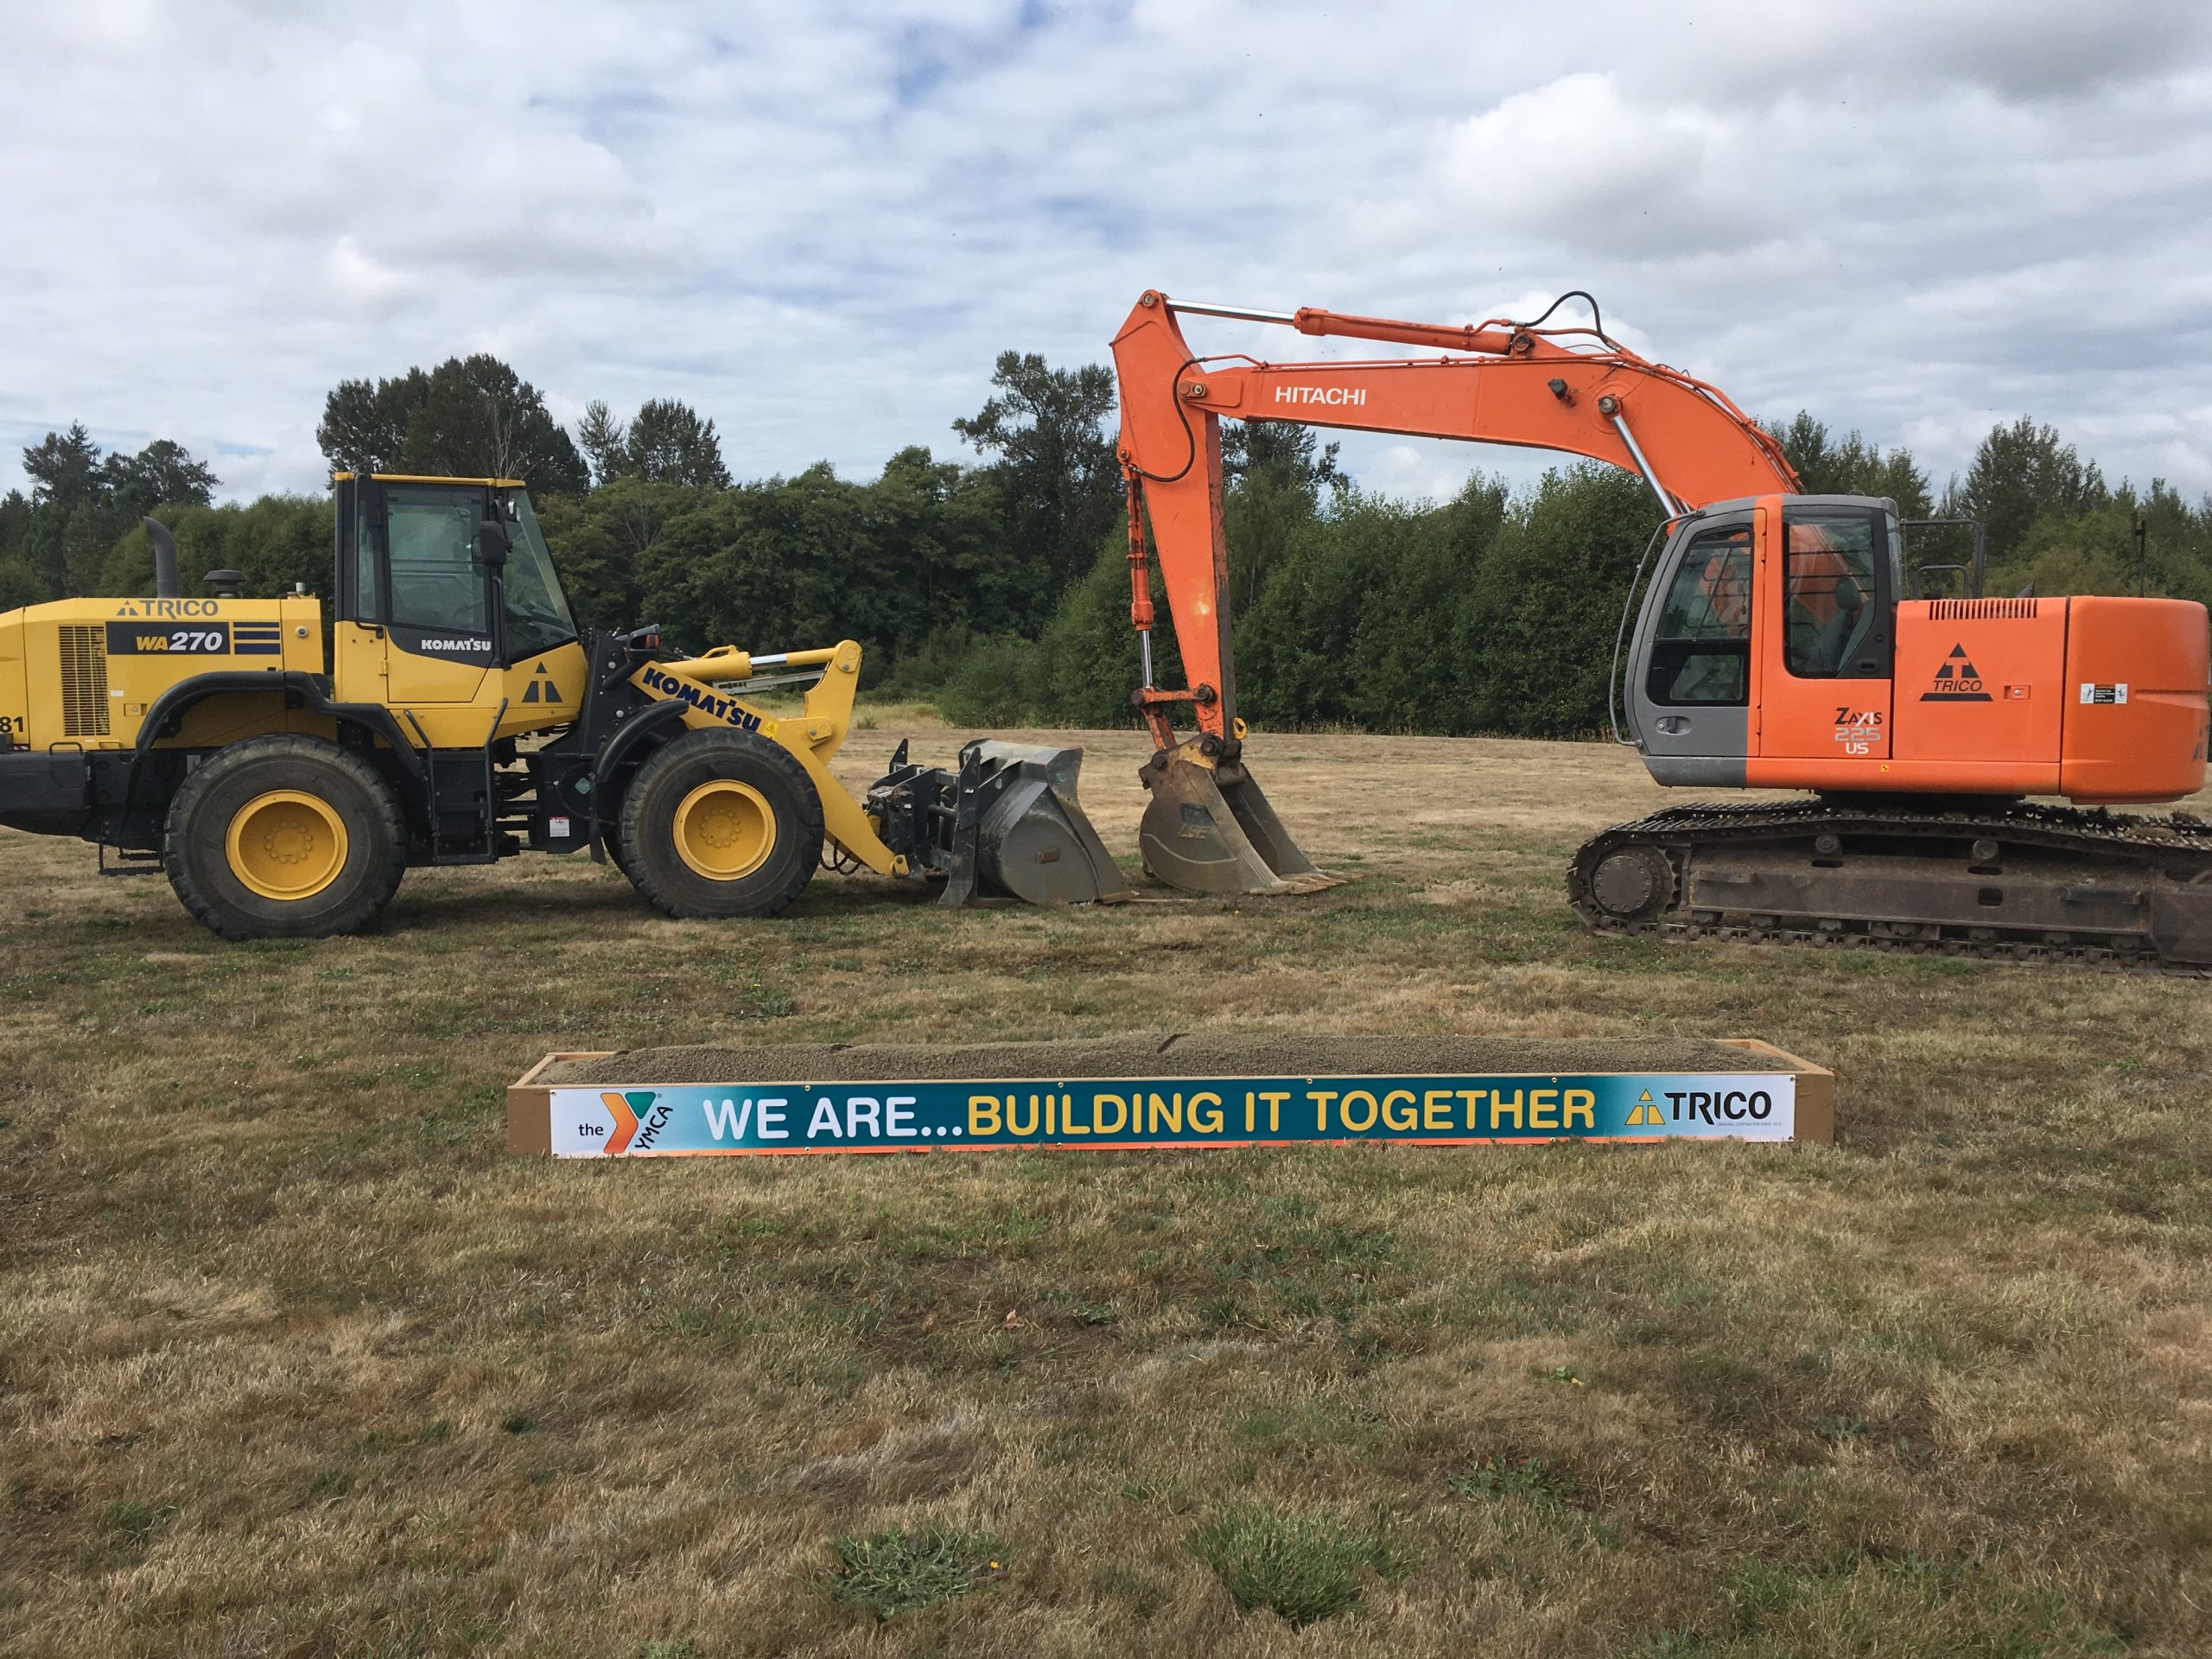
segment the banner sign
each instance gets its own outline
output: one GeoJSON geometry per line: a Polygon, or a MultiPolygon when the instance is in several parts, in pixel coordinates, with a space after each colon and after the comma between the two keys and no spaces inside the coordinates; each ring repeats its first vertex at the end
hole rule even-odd
{"type": "Polygon", "coordinates": [[[1797,1075],[1787,1072],[1547,1076],[1112,1079],[1046,1082],[774,1083],[717,1086],[551,1086],[545,1090],[553,1154],[582,1157],[1056,1147],[1101,1150],[1371,1141],[1437,1145],[1565,1141],[1642,1141],[1679,1137],[1788,1141],[1796,1132],[1797,1075]]]}

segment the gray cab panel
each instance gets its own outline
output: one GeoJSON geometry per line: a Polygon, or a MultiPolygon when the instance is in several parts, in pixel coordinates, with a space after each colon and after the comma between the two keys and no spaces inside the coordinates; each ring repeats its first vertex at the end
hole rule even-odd
{"type": "Polygon", "coordinates": [[[1686,518],[1671,537],[1643,598],[1628,665],[1625,702],[1630,725],[1655,782],[1674,786],[1740,787],[1745,785],[1749,744],[1749,696],[1752,620],[1753,510],[1734,507],[1686,518]]]}

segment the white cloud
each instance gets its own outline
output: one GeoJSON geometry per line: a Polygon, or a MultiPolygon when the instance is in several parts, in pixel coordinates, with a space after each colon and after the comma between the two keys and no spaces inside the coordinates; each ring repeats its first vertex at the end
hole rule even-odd
{"type": "MultiPolygon", "coordinates": [[[[11,99],[0,166],[10,235],[0,247],[0,488],[17,480],[15,449],[75,417],[111,443],[175,435],[214,461],[231,491],[321,487],[313,432],[330,385],[479,349],[499,352],[570,418],[589,397],[684,397],[716,421],[740,475],[798,469],[824,457],[860,475],[910,442],[956,451],[949,421],[979,406],[1000,348],[1095,362],[1138,290],[1448,321],[1532,313],[1568,287],[1595,290],[1617,338],[1713,379],[1758,413],[1798,409],[1915,448],[1936,477],[1962,465],[1991,422],[2025,412],[2056,423],[2112,471],[2212,491],[2212,423],[2202,391],[2211,333],[2212,56],[2202,5],[2084,6],[2073,0],[1586,5],[1568,29],[1541,9],[1240,3],[651,4],[621,10],[569,0],[382,7],[79,3],[0,10],[11,99]]],[[[1526,477],[1537,462],[1511,452],[1355,436],[1344,451],[1370,486],[1444,496],[1474,468],[1526,477]]],[[[1323,356],[1342,346],[1236,323],[1192,324],[1199,348],[1323,356]]]]}

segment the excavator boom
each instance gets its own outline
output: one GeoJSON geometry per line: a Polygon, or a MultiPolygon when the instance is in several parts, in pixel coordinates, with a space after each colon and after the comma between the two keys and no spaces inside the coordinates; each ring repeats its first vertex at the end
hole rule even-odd
{"type": "Polygon", "coordinates": [[[1669,518],[1714,499],[1799,490],[1799,481],[1775,441],[1715,388],[1623,348],[1596,327],[1548,329],[1502,320],[1466,326],[1420,324],[1304,308],[1290,314],[1174,301],[1154,289],[1141,295],[1113,342],[1123,413],[1119,452],[1128,480],[1133,621],[1144,642],[1145,683],[1135,695],[1160,750],[1141,774],[1154,797],[1140,835],[1148,869],[1173,884],[1203,892],[1274,892],[1330,885],[1294,842],[1243,766],[1234,668],[1219,422],[1224,416],[1488,442],[1576,453],[1641,474],[1669,518]],[[1397,360],[1283,362],[1201,358],[1190,349],[1177,320],[1179,313],[1278,324],[1310,336],[1336,336],[1442,348],[1454,355],[1397,360]],[[1146,518],[1155,542],[1189,688],[1166,691],[1152,683],[1146,518]],[[1171,711],[1187,702],[1198,734],[1187,742],[1175,737],[1171,711]]]}

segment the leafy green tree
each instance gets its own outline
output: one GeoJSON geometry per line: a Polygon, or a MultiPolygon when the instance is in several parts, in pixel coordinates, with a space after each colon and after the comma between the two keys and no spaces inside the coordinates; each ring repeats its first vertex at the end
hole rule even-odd
{"type": "Polygon", "coordinates": [[[17,556],[0,557],[0,613],[45,601],[50,597],[46,585],[27,559],[17,556]]]}
{"type": "Polygon", "coordinates": [[[1318,496],[1324,487],[1339,497],[1351,488],[1351,481],[1338,466],[1339,442],[1320,444],[1316,429],[1294,423],[1262,419],[1224,422],[1221,435],[1224,479],[1231,484],[1255,474],[1266,474],[1280,484],[1318,496]]]}
{"type": "Polygon", "coordinates": [[[672,399],[647,400],[628,427],[625,450],[626,474],[652,483],[666,483],[701,489],[727,489],[732,482],[722,457],[714,422],[702,419],[689,405],[672,399]]]}
{"type": "Polygon", "coordinates": [[[975,416],[953,422],[955,430],[990,461],[999,484],[1007,534],[1018,550],[1040,557],[1056,588],[1078,582],[1090,569],[1097,545],[1116,517],[1123,493],[1119,465],[1106,423],[1115,406],[1115,383],[1110,371],[1096,364],[1068,371],[1050,367],[1040,355],[1007,351],[997,358],[992,384],[997,391],[975,416]]]}
{"type": "Polygon", "coordinates": [[[1927,518],[1933,510],[1929,480],[1904,447],[1885,452],[1854,429],[1839,442],[1832,438],[1828,427],[1802,410],[1787,427],[1771,429],[1808,493],[1853,494],[1895,499],[1903,518],[1927,518]]]}
{"type": "Polygon", "coordinates": [[[364,474],[402,470],[406,454],[410,426],[416,414],[427,400],[429,376],[416,367],[401,376],[372,382],[366,378],[341,381],[327,396],[324,414],[317,429],[317,441],[332,470],[364,474]]]}
{"type": "Polygon", "coordinates": [[[573,440],[551,418],[540,391],[496,356],[481,353],[448,359],[427,373],[416,367],[393,379],[343,381],[328,396],[316,437],[334,470],[411,472],[435,475],[520,478],[542,494],[582,493],[589,480],[573,440]]]}
{"type": "Polygon", "coordinates": [[[35,486],[29,502],[12,495],[6,539],[13,557],[30,570],[44,589],[43,598],[55,598],[98,591],[109,551],[118,537],[142,512],[168,499],[206,502],[217,481],[211,470],[172,441],[156,440],[134,455],[103,454],[81,423],[73,423],[66,432],[53,432],[22,452],[23,465],[35,486]]]}
{"type": "Polygon", "coordinates": [[[581,493],[588,486],[583,463],[569,435],[550,418],[541,392],[498,358],[480,353],[442,363],[429,375],[425,399],[410,420],[404,457],[409,469],[433,474],[516,478],[525,480],[538,493],[581,493]]]}
{"type": "Polygon", "coordinates": [[[219,480],[207,465],[196,460],[181,446],[169,440],[156,440],[133,456],[110,454],[103,467],[115,503],[128,511],[142,513],[165,504],[209,505],[219,480]]]}
{"type": "MultiPolygon", "coordinates": [[[[250,596],[275,597],[303,585],[310,593],[329,594],[334,578],[334,512],[328,496],[269,495],[245,505],[228,504],[220,506],[165,505],[150,515],[168,526],[178,545],[180,568],[188,592],[195,591],[199,578],[208,569],[226,569],[241,572],[250,596]]],[[[93,592],[113,594],[149,594],[154,588],[151,543],[137,522],[105,551],[93,592]]]]}
{"type": "Polygon", "coordinates": [[[0,501],[0,559],[18,558],[22,556],[33,512],[31,503],[20,491],[11,490],[0,501]]]}
{"type": "Polygon", "coordinates": [[[1587,464],[1548,472],[1534,496],[1516,503],[1476,577],[1465,658],[1476,685],[1472,712],[1478,729],[1516,735],[1556,736],[1592,733],[1603,723],[1614,640],[1637,562],[1654,529],[1654,512],[1638,477],[1614,468],[1587,464]]]}
{"type": "Polygon", "coordinates": [[[1980,520],[1986,528],[1991,563],[2004,563],[2024,548],[2037,520],[2048,517],[2073,517],[2107,505],[2112,495],[2097,465],[2082,461],[2073,445],[2063,443],[2055,428],[2023,416],[2010,425],[1997,425],[1982,442],[1963,480],[1955,480],[1946,505],[1951,513],[1980,520]]]}
{"type": "Polygon", "coordinates": [[[617,478],[583,498],[550,498],[537,505],[537,517],[581,626],[611,629],[678,621],[677,614],[652,612],[642,583],[645,561],[675,520],[702,507],[700,493],[675,486],[650,484],[632,478],[617,478]]]}

